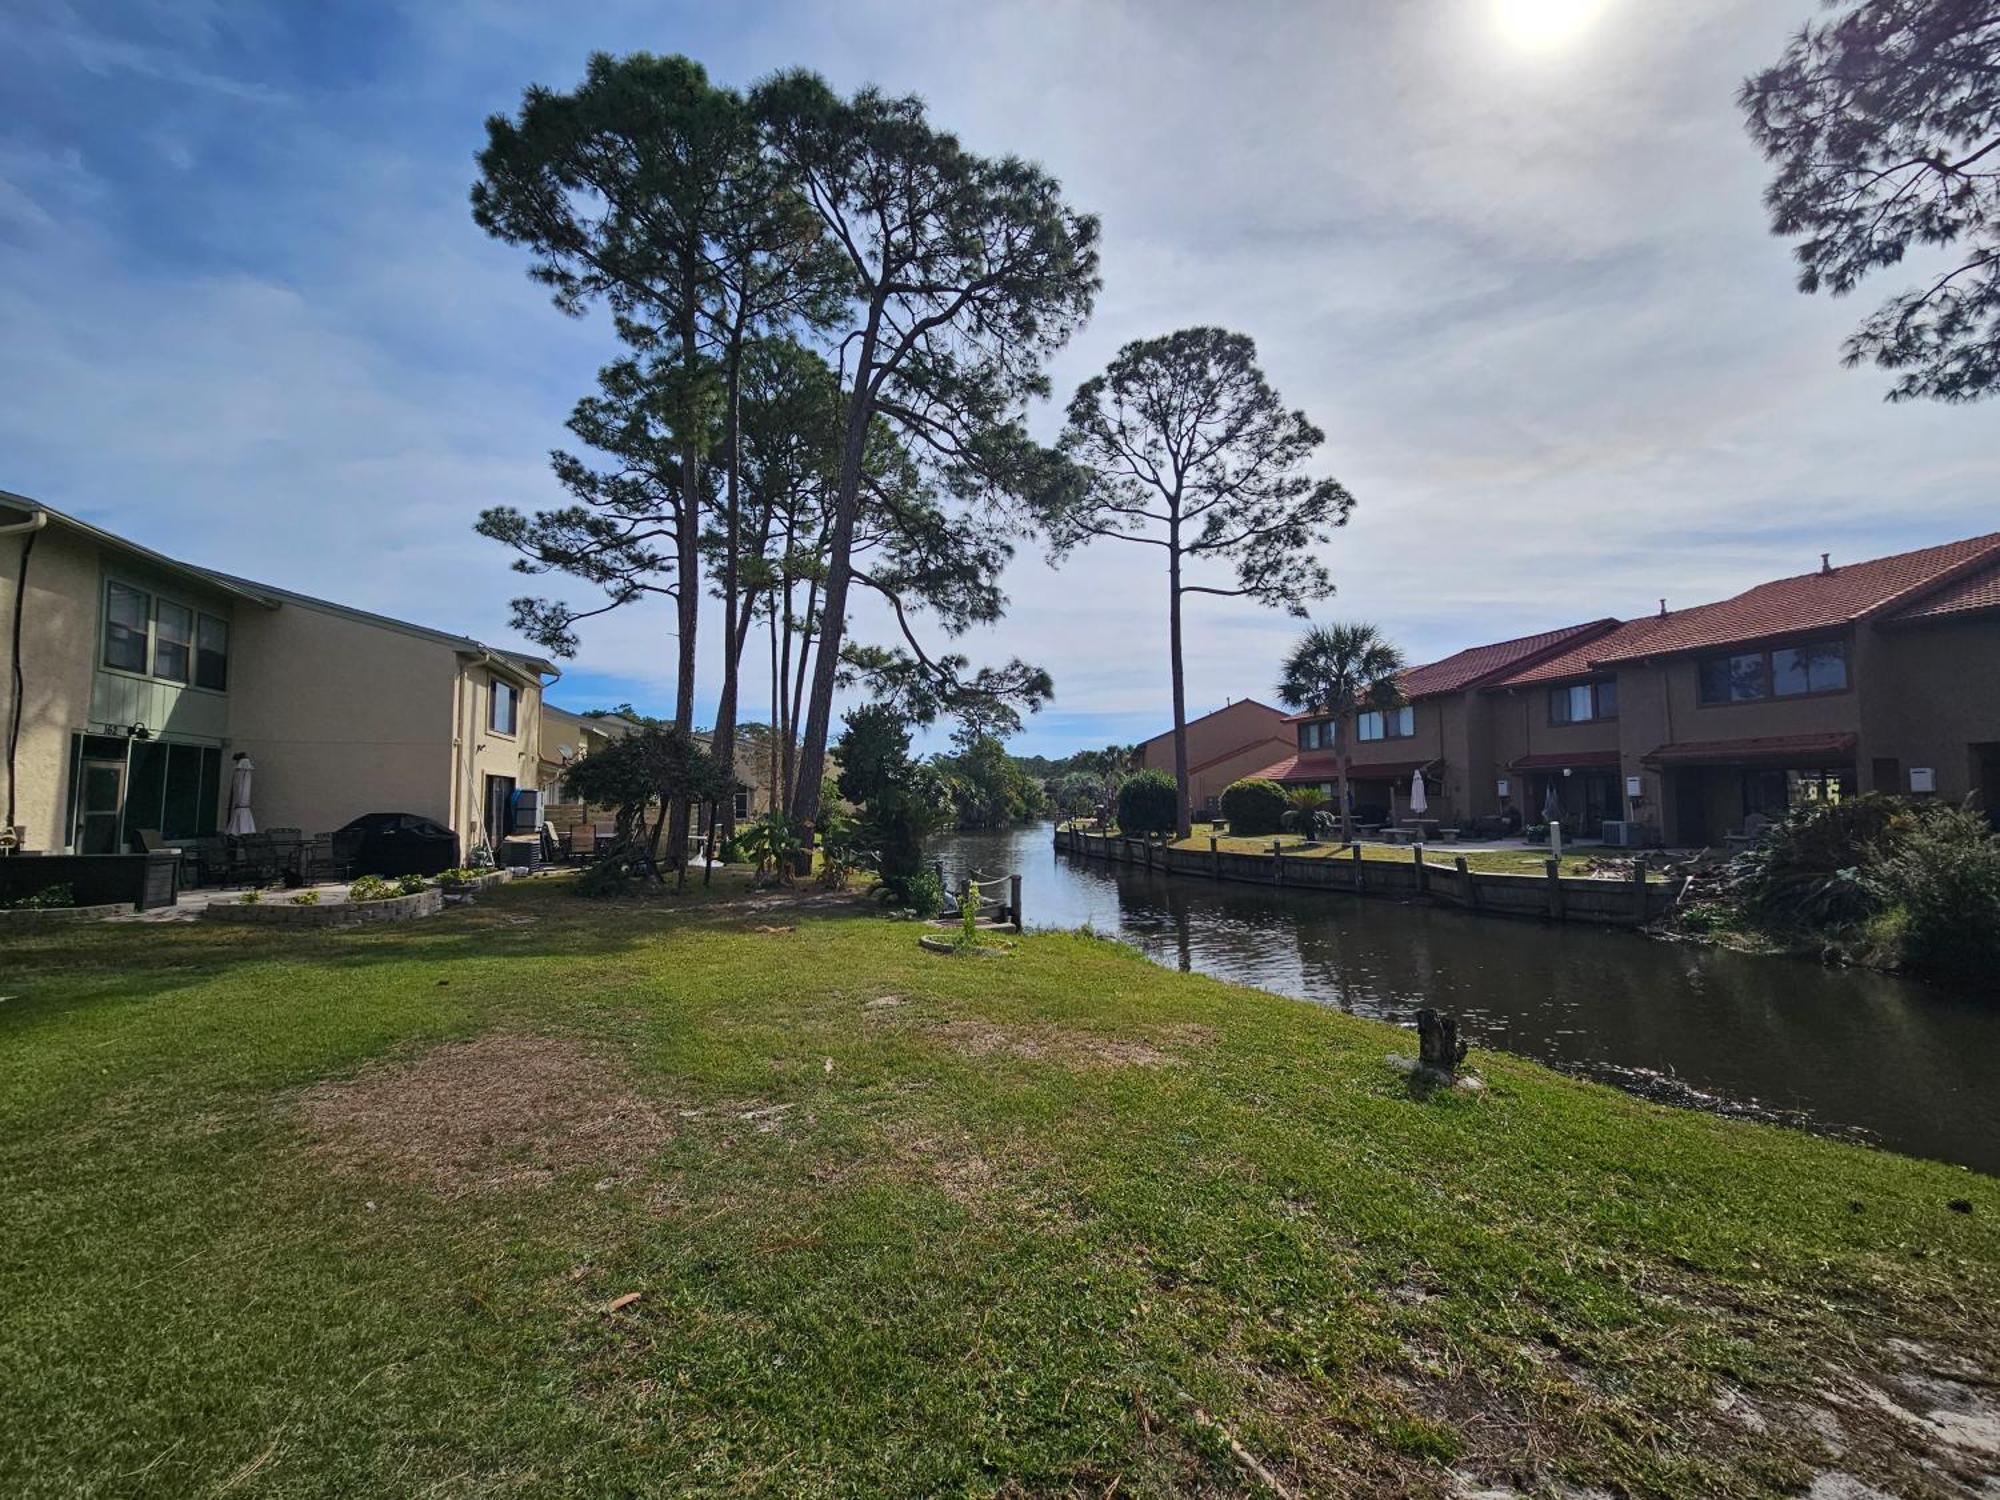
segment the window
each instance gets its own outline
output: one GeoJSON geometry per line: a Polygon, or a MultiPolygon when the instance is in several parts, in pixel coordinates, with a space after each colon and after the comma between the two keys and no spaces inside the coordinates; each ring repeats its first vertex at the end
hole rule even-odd
{"type": "Polygon", "coordinates": [[[228,623],[218,618],[203,613],[197,623],[194,680],[196,686],[217,691],[226,691],[228,671],[228,623]]]}
{"type": "Polygon", "coordinates": [[[1699,701],[1706,705],[1762,700],[1773,695],[1790,696],[1840,691],[1848,687],[1846,642],[1836,640],[1706,659],[1698,664],[1699,701]]]}
{"type": "Polygon", "coordinates": [[[1384,711],[1374,710],[1363,712],[1359,717],[1356,736],[1363,742],[1414,737],[1414,712],[1411,706],[1406,705],[1384,711]]]}
{"type": "Polygon", "coordinates": [[[1328,748],[1333,742],[1333,724],[1329,721],[1318,721],[1300,724],[1298,728],[1298,745],[1301,750],[1310,750],[1328,748]]]}
{"type": "Polygon", "coordinates": [[[1762,652],[1707,659],[1699,664],[1699,695],[1702,703],[1711,704],[1760,700],[1768,696],[1768,661],[1762,652]]]}
{"type": "Polygon", "coordinates": [[[747,789],[738,787],[733,794],[733,817],[738,820],[747,820],[750,816],[750,793],[747,789]]]}
{"type": "Polygon", "coordinates": [[[1831,641],[1773,651],[1771,679],[1774,691],[1781,696],[1838,691],[1847,687],[1845,642],[1831,641]]]}
{"type": "Polygon", "coordinates": [[[193,646],[194,613],[184,606],[160,599],[156,607],[153,676],[182,684],[190,681],[193,646]]]}
{"type": "Polygon", "coordinates": [[[512,684],[494,678],[491,684],[489,727],[494,732],[509,735],[515,734],[517,729],[519,702],[519,690],[512,684]]]}
{"type": "Polygon", "coordinates": [[[1617,683],[1613,680],[1551,689],[1549,693],[1549,721],[1553,726],[1617,718],[1617,683]]]}
{"type": "Polygon", "coordinates": [[[152,601],[146,592],[115,581],[107,581],[105,638],[103,662],[105,667],[144,674],[148,667],[148,627],[152,601]]]}

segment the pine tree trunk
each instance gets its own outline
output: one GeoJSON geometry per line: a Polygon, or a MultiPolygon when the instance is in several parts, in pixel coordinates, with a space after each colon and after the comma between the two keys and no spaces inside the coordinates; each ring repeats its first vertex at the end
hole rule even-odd
{"type": "Polygon", "coordinates": [[[852,569],[851,554],[860,505],[862,467],[873,402],[874,359],[882,314],[879,302],[872,306],[857,359],[854,390],[849,403],[817,656],[799,756],[795,800],[798,820],[810,830],[819,814],[820,791],[852,569]]]}
{"type": "MultiPolygon", "coordinates": [[[[701,455],[692,414],[695,380],[700,366],[696,306],[699,288],[699,266],[693,253],[684,257],[682,311],[679,333],[685,386],[682,392],[682,494],[676,540],[677,574],[678,656],[674,724],[685,733],[692,733],[697,662],[697,631],[700,601],[699,556],[698,552],[701,455]]],[[[676,864],[685,861],[690,809],[687,798],[676,798],[668,822],[668,843],[676,864]]]]}
{"type": "Polygon", "coordinates": [[[1170,648],[1174,754],[1176,793],[1176,837],[1185,840],[1191,835],[1190,796],[1190,777],[1188,767],[1182,624],[1181,556],[1178,544],[1178,526],[1176,522],[1170,530],[1169,553],[1170,597],[1170,648]]]}
{"type": "Polygon", "coordinates": [[[740,379],[741,329],[733,333],[726,369],[725,456],[727,467],[725,489],[725,551],[723,564],[724,652],[722,680],[710,750],[721,772],[726,793],[719,807],[711,811],[721,817],[724,837],[734,837],[735,741],[742,647],[738,627],[739,611],[748,612],[741,598],[739,552],[741,544],[740,480],[740,379]]]}

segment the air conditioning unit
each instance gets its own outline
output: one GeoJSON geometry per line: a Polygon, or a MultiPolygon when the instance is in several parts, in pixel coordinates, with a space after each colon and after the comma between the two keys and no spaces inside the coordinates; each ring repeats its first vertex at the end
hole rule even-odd
{"type": "Polygon", "coordinates": [[[1635,822],[1606,820],[1601,826],[1601,840],[1607,845],[1617,847],[1638,847],[1643,844],[1644,826],[1635,822]]]}

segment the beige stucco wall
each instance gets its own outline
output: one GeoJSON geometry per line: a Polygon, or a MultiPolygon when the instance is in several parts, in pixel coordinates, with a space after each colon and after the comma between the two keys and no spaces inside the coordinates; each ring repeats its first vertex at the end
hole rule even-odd
{"type": "MultiPolygon", "coordinates": [[[[15,821],[26,829],[26,848],[60,851],[68,837],[62,826],[67,798],[67,765],[70,734],[87,726],[96,647],[101,573],[97,547],[53,525],[39,532],[32,552],[22,616],[20,663],[23,675],[22,715],[15,761],[15,821]]],[[[24,537],[0,538],[0,665],[0,734],[11,720],[13,708],[12,627],[24,537]]]]}
{"type": "Polygon", "coordinates": [[[510,736],[490,728],[491,693],[497,673],[489,666],[472,658],[461,663],[454,689],[448,696],[454,707],[458,745],[452,762],[457,768],[450,812],[440,818],[452,826],[467,847],[483,837],[493,842],[506,835],[507,829],[487,829],[485,817],[486,777],[495,776],[513,779],[518,789],[535,789],[540,781],[541,697],[539,686],[529,686],[529,679],[506,676],[521,692],[516,733],[510,736]]]}
{"type": "Polygon", "coordinates": [[[449,644],[288,601],[276,610],[247,607],[239,612],[231,666],[230,751],[248,751],[256,767],[252,804],[259,828],[296,827],[309,834],[333,830],[369,811],[405,811],[452,821],[453,686],[458,674],[458,656],[449,644]]]}
{"type": "MultiPolygon", "coordinates": [[[[1235,780],[1278,761],[1296,749],[1293,729],[1279,710],[1246,698],[1192,721],[1186,726],[1191,804],[1198,810],[1235,780]]],[[[1143,767],[1174,775],[1175,765],[1173,736],[1170,729],[1140,744],[1138,760],[1143,767]]]]}

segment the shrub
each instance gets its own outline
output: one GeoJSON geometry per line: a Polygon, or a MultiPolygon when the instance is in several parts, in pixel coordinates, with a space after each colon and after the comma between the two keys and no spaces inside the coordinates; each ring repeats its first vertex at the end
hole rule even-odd
{"type": "Polygon", "coordinates": [[[397,886],[384,878],[374,875],[361,875],[351,882],[348,891],[348,899],[356,903],[384,900],[401,894],[397,886]]]}
{"type": "Polygon", "coordinates": [[[1900,910],[1899,930],[1903,962],[1911,969],[1943,979],[1991,984],[2000,967],[2000,839],[1977,812],[1947,806],[1928,808],[1912,819],[1893,852],[1879,859],[1869,882],[1881,898],[1900,910]]]}
{"type": "Polygon", "coordinates": [[[1328,797],[1316,787],[1301,787],[1287,793],[1288,809],[1282,817],[1282,824],[1309,842],[1336,831],[1339,822],[1330,810],[1328,797]]]}
{"type": "Polygon", "coordinates": [[[290,899],[292,904],[299,906],[308,906],[320,904],[320,893],[316,890],[305,890],[295,893],[290,899]]]}
{"type": "Polygon", "coordinates": [[[429,882],[423,875],[411,873],[400,876],[395,884],[401,895],[414,895],[424,890],[429,882]]]}
{"type": "Polygon", "coordinates": [[[1288,804],[1284,790],[1275,782],[1263,779],[1247,778],[1233,783],[1224,792],[1220,800],[1221,811],[1228,820],[1231,833],[1250,835],[1273,834],[1281,831],[1288,804]]]}
{"type": "Polygon", "coordinates": [[[944,887],[934,870],[923,868],[907,874],[884,878],[882,888],[884,894],[893,904],[913,910],[919,917],[930,918],[942,911],[944,903],[944,887]]]}
{"type": "Polygon", "coordinates": [[[1893,854],[1913,829],[1920,814],[1908,804],[1874,793],[1831,803],[1808,803],[1769,825],[1757,843],[1731,860],[1725,875],[1726,887],[1745,909],[1760,920],[1778,926],[1817,929],[1849,927],[1866,921],[1882,910],[1889,896],[1872,867],[1893,854]]]}
{"type": "Polygon", "coordinates": [[[1138,773],[1126,780],[1119,790],[1117,802],[1119,827],[1124,833],[1141,835],[1175,831],[1178,825],[1178,795],[1175,780],[1162,771],[1149,770],[1138,773]]]}
{"type": "Polygon", "coordinates": [[[449,888],[467,884],[494,872],[470,867],[459,867],[440,872],[436,878],[440,885],[449,888]]]}
{"type": "Polygon", "coordinates": [[[73,886],[68,883],[55,883],[44,887],[32,894],[1,903],[6,909],[33,910],[71,907],[75,905],[73,886]]]}
{"type": "Polygon", "coordinates": [[[259,904],[263,898],[261,890],[253,888],[246,891],[240,899],[242,904],[250,905],[259,904]]]}

